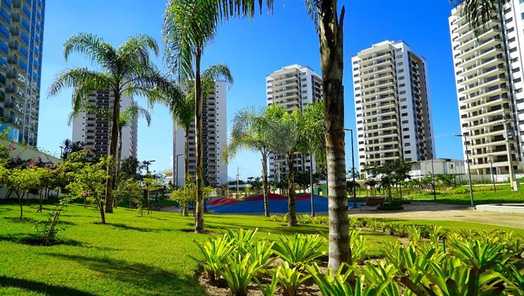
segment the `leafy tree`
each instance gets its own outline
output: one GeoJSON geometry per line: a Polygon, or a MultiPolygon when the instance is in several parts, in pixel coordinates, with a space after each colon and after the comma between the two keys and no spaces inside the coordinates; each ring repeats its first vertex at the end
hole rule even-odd
{"type": "Polygon", "coordinates": [[[138,178],[138,174],[139,162],[136,158],[132,157],[122,160],[120,170],[120,178],[123,179],[130,179],[128,178],[136,179],[138,178]]]}
{"type": "Polygon", "coordinates": [[[120,204],[127,203],[130,209],[135,205],[140,206],[142,202],[141,200],[143,196],[142,189],[139,182],[134,179],[130,178],[128,179],[121,179],[118,184],[114,192],[115,204],[120,204]]]}
{"type": "Polygon", "coordinates": [[[112,197],[113,181],[116,176],[116,165],[119,128],[121,102],[122,96],[147,95],[149,89],[160,86],[166,88],[165,81],[151,61],[150,52],[158,54],[159,49],[154,39],[143,35],[130,38],[117,49],[99,37],[91,34],[82,33],[74,36],[67,40],[64,46],[64,55],[67,60],[72,53],[76,52],[84,54],[98,65],[98,71],[85,68],[69,69],[60,74],[51,86],[49,91],[50,95],[56,95],[63,89],[69,87],[74,88],[73,103],[73,112],[78,113],[90,106],[88,100],[91,94],[98,91],[109,91],[114,99],[110,111],[111,129],[108,153],[111,161],[107,161],[107,180],[105,198],[107,212],[112,212],[113,201],[112,197]]]}
{"type": "Polygon", "coordinates": [[[83,148],[84,144],[80,142],[73,142],[73,141],[69,139],[65,139],[63,143],[60,148],[62,149],[61,156],[62,160],[66,160],[69,154],[75,152],[81,151],[83,148]]]}
{"type": "Polygon", "coordinates": [[[181,210],[181,214],[184,216],[188,216],[188,210],[189,206],[195,199],[195,187],[193,183],[188,181],[186,181],[184,185],[179,188],[175,190],[171,193],[170,198],[178,203],[181,210]]]}
{"type": "Polygon", "coordinates": [[[7,184],[10,189],[15,192],[19,203],[20,211],[20,220],[23,220],[23,206],[27,193],[31,190],[39,187],[41,182],[39,174],[37,170],[33,169],[24,169],[16,168],[8,171],[7,184]]]}
{"type": "Polygon", "coordinates": [[[99,210],[102,225],[106,223],[105,214],[105,207],[106,203],[105,196],[105,185],[109,176],[106,169],[107,167],[107,160],[103,159],[97,163],[88,163],[79,167],[73,172],[71,172],[72,182],[67,185],[67,189],[71,191],[74,196],[92,199],[99,210]]]}

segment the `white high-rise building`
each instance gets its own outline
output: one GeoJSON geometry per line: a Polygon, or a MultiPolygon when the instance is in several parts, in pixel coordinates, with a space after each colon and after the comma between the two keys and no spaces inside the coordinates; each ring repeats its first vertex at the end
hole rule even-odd
{"type": "MultiPolygon", "coordinates": [[[[221,81],[215,81],[215,92],[204,101],[203,127],[204,167],[204,180],[207,185],[217,187],[227,183],[227,163],[223,156],[227,147],[227,99],[228,83],[221,81]]],[[[186,131],[175,122],[174,127],[173,159],[174,185],[179,186],[184,185],[186,177],[185,164],[186,131]]],[[[189,131],[189,164],[188,166],[189,174],[193,176],[196,174],[196,156],[195,133],[194,123],[192,125],[189,131]]]]}
{"type": "MultiPolygon", "coordinates": [[[[302,110],[305,106],[314,102],[322,100],[322,81],[321,77],[308,67],[294,64],[284,67],[272,73],[266,77],[266,91],[267,105],[277,104],[285,107],[289,112],[297,109],[302,110]]],[[[284,156],[271,154],[269,158],[269,171],[270,179],[280,180],[280,176],[286,175],[288,170],[288,166],[284,156]]],[[[294,167],[296,171],[309,172],[311,165],[309,156],[297,153],[294,160],[294,167]]],[[[315,170],[315,165],[313,160],[313,173],[315,170]]]]}
{"type": "Polygon", "coordinates": [[[416,161],[434,158],[434,150],[427,82],[426,67],[424,60],[414,52],[403,42],[384,41],[376,44],[369,48],[361,51],[352,58],[353,72],[353,84],[354,90],[360,171],[365,173],[366,168],[382,166],[389,161],[402,159],[406,161],[416,161]]]}
{"type": "MultiPolygon", "coordinates": [[[[96,154],[102,156],[107,154],[110,142],[111,127],[111,123],[107,115],[110,111],[113,103],[113,97],[109,91],[102,91],[90,96],[89,103],[91,106],[96,107],[97,112],[81,112],[73,118],[73,126],[72,141],[82,143],[85,148],[92,150],[96,154]]],[[[138,121],[136,117],[132,122],[122,128],[122,154],[119,159],[137,158],[137,139],[138,121]]],[[[121,112],[134,104],[133,99],[125,96],[121,101],[121,112]]]]}
{"type": "Polygon", "coordinates": [[[469,156],[471,172],[475,174],[489,174],[492,168],[498,174],[508,174],[510,166],[515,170],[522,167],[523,154],[524,114],[524,83],[523,79],[524,63],[523,57],[524,51],[524,2],[520,0],[504,1],[502,11],[496,14],[498,18],[485,24],[475,32],[462,12],[462,1],[455,1],[449,21],[452,44],[458,103],[465,158],[469,156]]]}

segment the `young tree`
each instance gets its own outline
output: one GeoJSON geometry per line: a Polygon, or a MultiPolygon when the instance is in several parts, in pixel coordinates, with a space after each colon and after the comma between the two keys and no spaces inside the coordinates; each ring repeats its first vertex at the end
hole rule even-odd
{"type": "Polygon", "coordinates": [[[182,186],[178,189],[174,190],[170,195],[170,198],[178,203],[181,210],[181,214],[184,216],[188,216],[188,210],[190,203],[192,203],[195,199],[195,187],[193,183],[188,180],[188,181],[185,182],[184,186],[182,186]]]}
{"type": "Polygon", "coordinates": [[[142,95],[147,94],[148,90],[157,87],[167,87],[165,81],[151,61],[150,53],[158,54],[159,49],[154,39],[147,36],[141,36],[131,37],[117,49],[99,37],[91,34],[82,33],[74,36],[67,40],[64,46],[64,55],[67,60],[72,53],[76,52],[84,54],[98,65],[98,71],[85,68],[70,69],[60,74],[50,87],[49,94],[53,96],[58,94],[62,89],[70,87],[74,88],[73,103],[73,112],[77,113],[89,106],[88,98],[91,94],[98,91],[109,91],[114,99],[110,112],[110,123],[111,129],[108,156],[111,161],[107,161],[107,180],[105,197],[107,213],[111,213],[113,204],[112,195],[113,184],[116,176],[116,165],[118,141],[121,100],[124,96],[142,95]]]}
{"type": "Polygon", "coordinates": [[[41,182],[39,174],[35,169],[24,169],[16,168],[8,171],[7,183],[9,188],[14,191],[17,197],[19,203],[20,211],[20,220],[23,220],[23,208],[24,200],[29,190],[38,188],[41,182]]]}
{"type": "Polygon", "coordinates": [[[72,182],[67,185],[67,189],[69,189],[74,196],[88,198],[92,199],[99,210],[101,222],[102,224],[106,224],[105,213],[105,209],[106,201],[104,197],[105,195],[105,185],[109,175],[106,170],[107,164],[107,160],[103,159],[97,163],[88,163],[79,167],[73,172],[71,172],[72,182]]]}

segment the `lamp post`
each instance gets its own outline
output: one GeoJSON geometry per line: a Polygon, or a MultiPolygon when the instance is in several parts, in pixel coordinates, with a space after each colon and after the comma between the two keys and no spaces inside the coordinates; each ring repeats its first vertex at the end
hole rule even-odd
{"type": "MultiPolygon", "coordinates": [[[[184,154],[177,154],[175,157],[175,166],[176,176],[174,173],[174,179],[175,177],[174,184],[175,186],[179,186],[181,184],[178,184],[179,167],[179,157],[184,156],[184,154]]],[[[188,172],[184,172],[184,174],[186,173],[188,172]]]]}
{"type": "Polygon", "coordinates": [[[356,188],[355,171],[354,152],[353,129],[346,128],[345,131],[349,131],[350,132],[351,144],[351,148],[352,168],[352,172],[351,170],[352,176],[352,186],[353,202],[354,202],[353,206],[356,207],[356,188]]]}
{"type": "Polygon", "coordinates": [[[466,157],[466,161],[468,172],[469,193],[470,197],[470,204],[472,208],[475,208],[474,201],[472,183],[470,165],[470,161],[469,157],[467,135],[465,134],[458,134],[460,135],[455,135],[462,138],[463,138],[465,151],[466,157]]]}

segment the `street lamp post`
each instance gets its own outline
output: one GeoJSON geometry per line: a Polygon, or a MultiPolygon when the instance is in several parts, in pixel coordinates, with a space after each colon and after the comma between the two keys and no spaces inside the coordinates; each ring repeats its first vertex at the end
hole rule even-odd
{"type": "Polygon", "coordinates": [[[456,136],[463,138],[466,157],[466,161],[468,172],[469,193],[470,197],[470,204],[472,208],[475,208],[473,192],[471,175],[470,162],[468,145],[467,136],[466,134],[460,134],[456,136]]]}
{"type": "Polygon", "coordinates": [[[353,133],[353,129],[346,128],[345,130],[350,132],[351,144],[351,148],[352,168],[352,172],[351,170],[352,176],[352,186],[353,202],[354,202],[353,206],[356,207],[356,188],[355,171],[354,152],[354,144],[353,133]]]}

